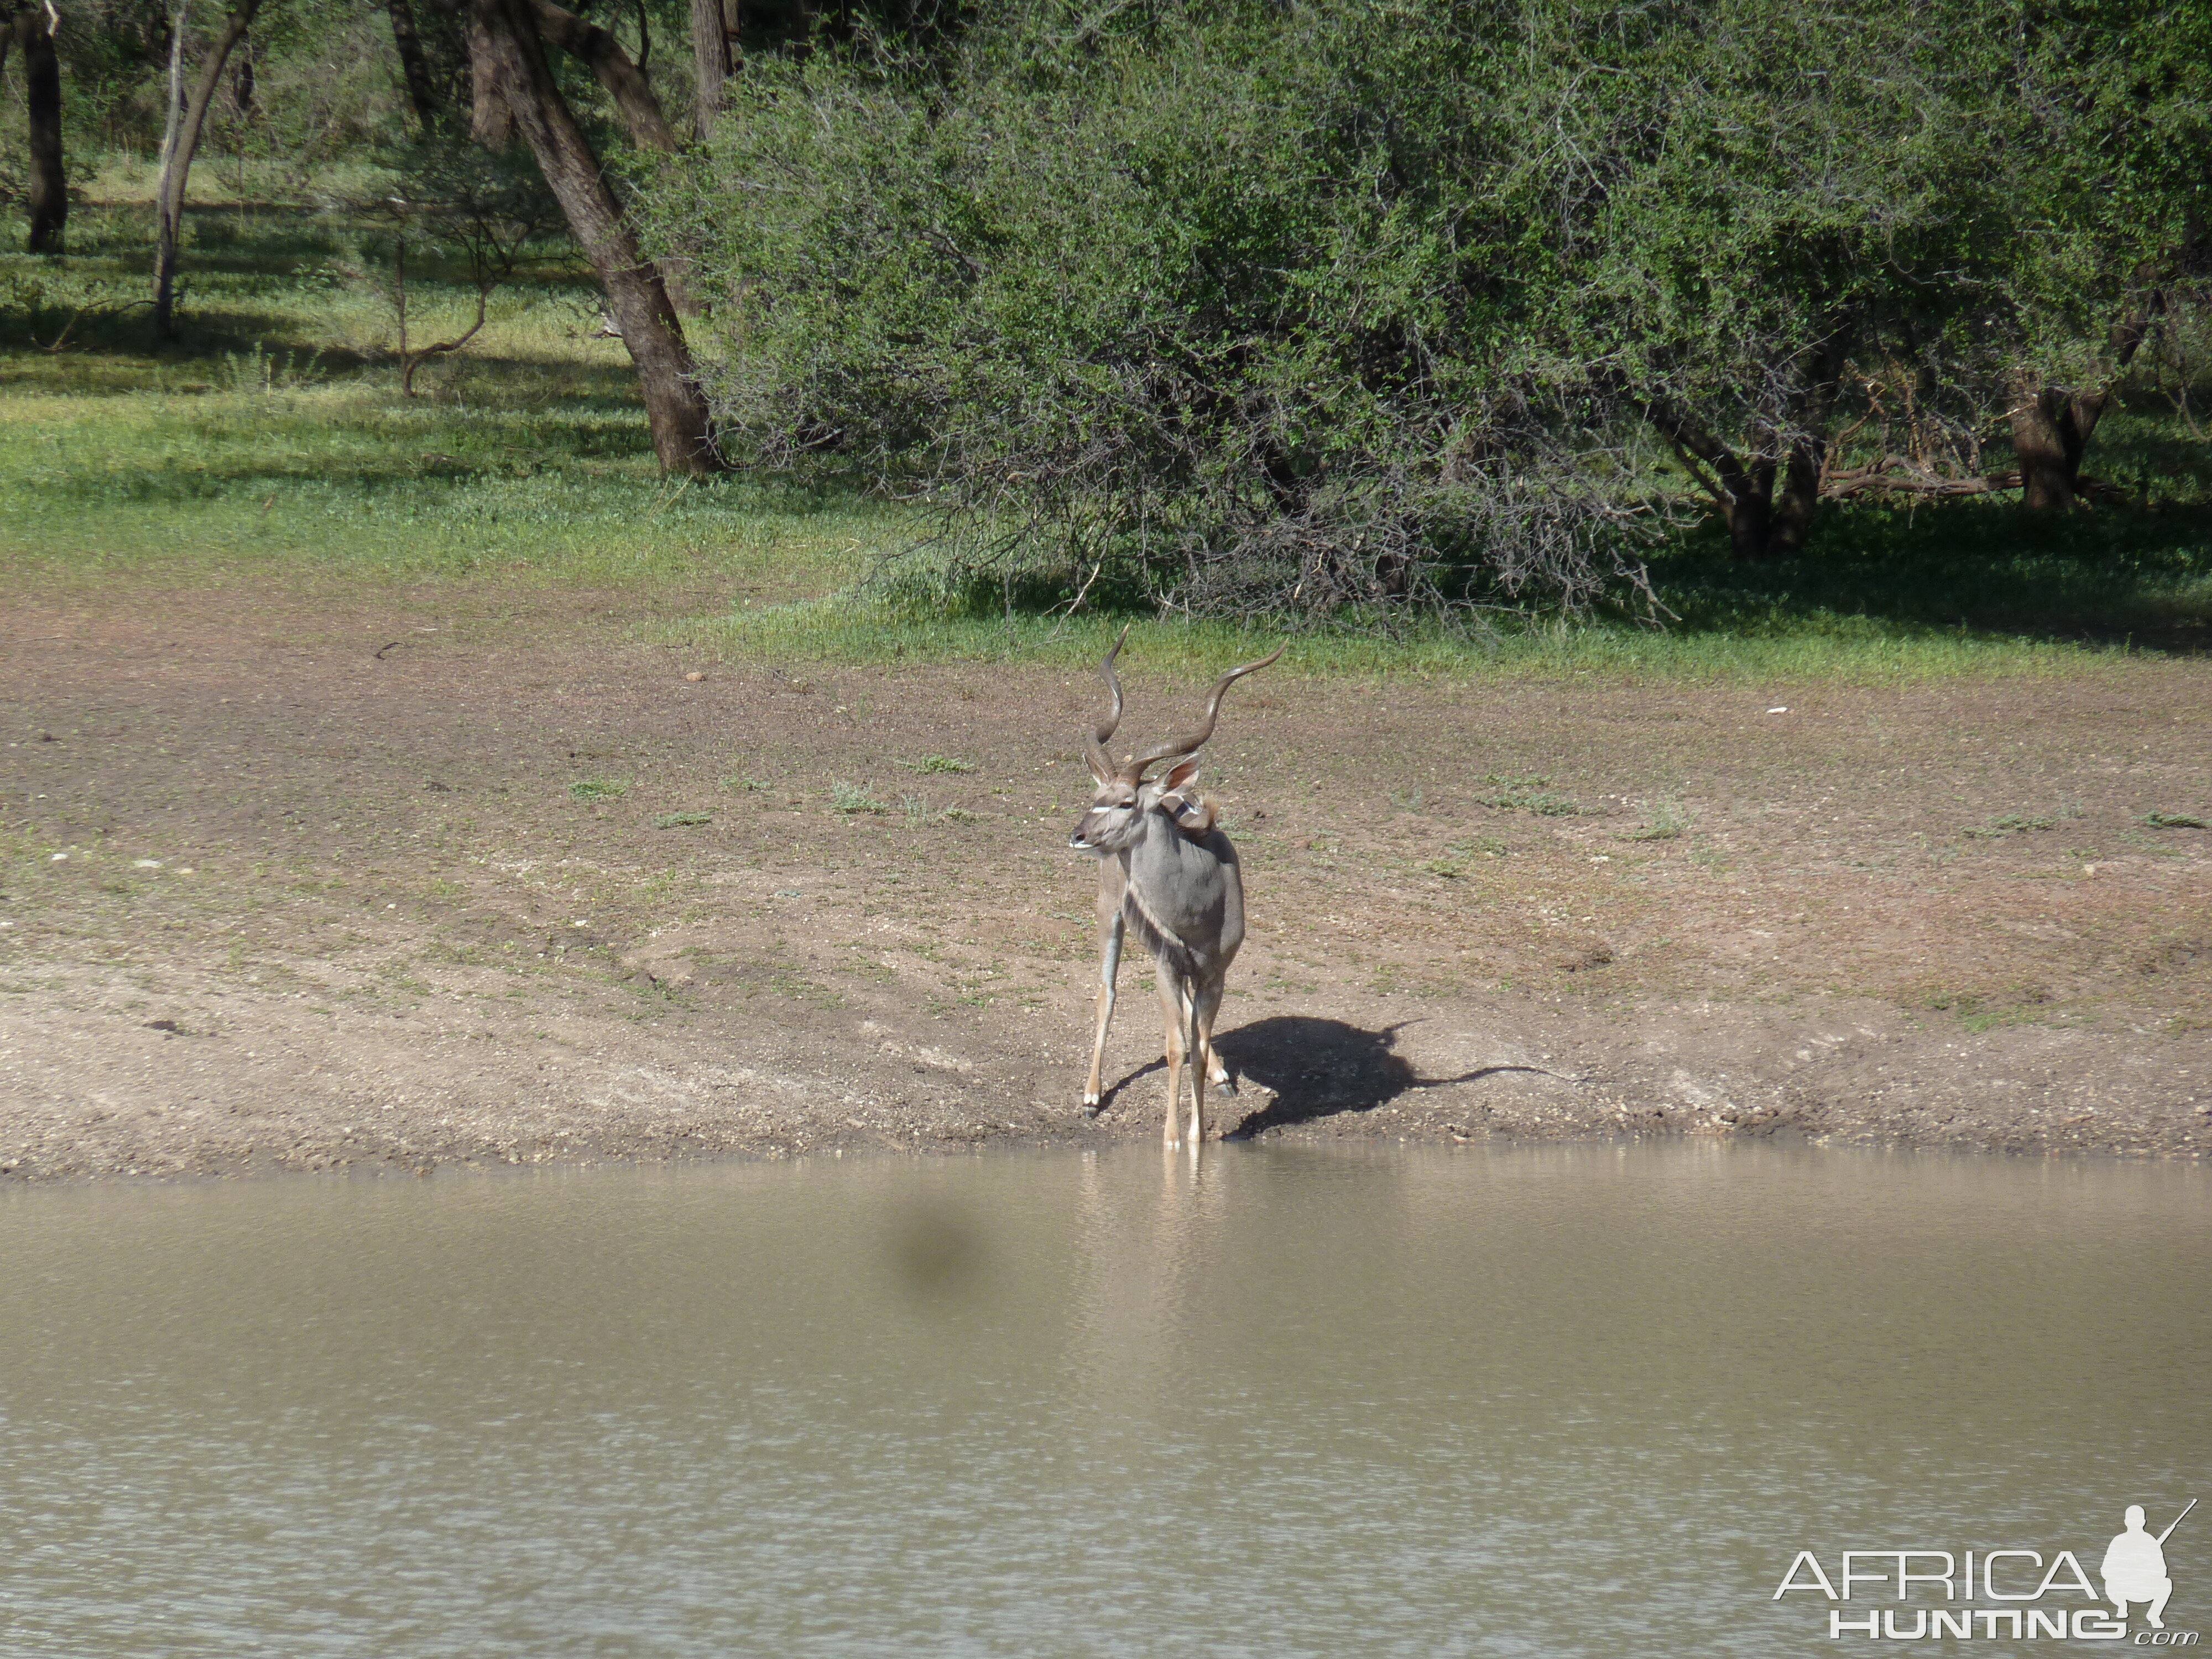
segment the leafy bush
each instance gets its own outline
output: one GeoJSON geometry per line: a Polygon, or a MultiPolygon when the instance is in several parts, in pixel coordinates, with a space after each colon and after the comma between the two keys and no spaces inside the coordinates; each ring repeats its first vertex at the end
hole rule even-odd
{"type": "Polygon", "coordinates": [[[1138,604],[1257,620],[1449,612],[1538,596],[1580,604],[1613,579],[1641,580],[1634,549],[1650,508],[1633,464],[1565,388],[1534,373],[1516,325],[1528,311],[1525,218],[1509,191],[1479,189],[1508,149],[1492,122],[1514,67],[1467,9],[1439,5],[1114,9],[1102,25],[1047,3],[981,29],[939,61],[827,52],[749,70],[703,163],[669,170],[649,193],[660,245],[690,255],[717,293],[725,349],[704,374],[728,443],[772,466],[826,458],[939,507],[939,535],[882,578],[890,593],[944,611],[1023,604],[1138,604]]]}
{"type": "Polygon", "coordinates": [[[2205,17],[2152,0],[2056,11],[2026,33],[1996,28],[1979,1],[1654,0],[1633,7],[1368,0],[1000,0],[925,50],[860,39],[796,59],[750,64],[708,152],[671,164],[647,191],[659,246],[694,262],[725,335],[707,381],[731,447],[766,465],[840,467],[940,509],[937,536],[878,578],[882,592],[933,611],[1137,604],[1245,620],[1354,622],[1613,596],[1655,605],[1641,558],[1680,484],[1694,480],[1749,563],[1794,557],[1822,501],[2010,489],[1982,452],[2027,436],[2044,496],[2070,492],[2108,386],[2209,258],[2198,185],[2212,143],[2205,17]]]}

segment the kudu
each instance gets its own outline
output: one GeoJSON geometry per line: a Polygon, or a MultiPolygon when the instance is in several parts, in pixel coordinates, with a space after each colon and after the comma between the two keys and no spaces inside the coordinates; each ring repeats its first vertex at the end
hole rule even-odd
{"type": "Polygon", "coordinates": [[[1100,858],[1101,977],[1093,1051],[1084,1103],[1089,1114],[1101,1109],[1104,1044],[1115,1000],[1115,981],[1126,929],[1133,927],[1155,957],[1157,985],[1165,1024],[1168,1095],[1164,1139],[1176,1144],[1185,1063],[1192,1073],[1189,1138],[1194,1145],[1205,1139],[1207,1079],[1227,1086],[1227,1073],[1212,1052],[1212,1035],[1227,971],[1243,940],[1245,928],[1240,867],[1235,848],[1217,825],[1218,810],[1194,790],[1197,751],[1213,733],[1224,694],[1237,679],[1275,662],[1283,651],[1231,670],[1212,688],[1202,724],[1196,730],[1115,762],[1104,746],[1118,729],[1125,702],[1114,665],[1127,634],[1126,627],[1099,666],[1113,697],[1111,708],[1085,738],[1086,758],[1098,788],[1069,844],[1100,858]],[[1146,770],[1164,760],[1173,763],[1164,776],[1147,781],[1146,770]]]}

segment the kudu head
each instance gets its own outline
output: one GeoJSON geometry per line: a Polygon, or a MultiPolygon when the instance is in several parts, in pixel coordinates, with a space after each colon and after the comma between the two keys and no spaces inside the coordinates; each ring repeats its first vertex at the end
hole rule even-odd
{"type": "Polygon", "coordinates": [[[1086,758],[1098,790],[1071,838],[1070,847],[1103,856],[1121,853],[1144,837],[1147,814],[1156,809],[1164,813],[1186,834],[1200,837],[1213,827],[1216,809],[1191,787],[1199,769],[1195,753],[1212,735],[1224,693],[1237,679],[1274,663],[1286,647],[1227,672],[1213,686],[1202,722],[1195,730],[1114,761],[1105,746],[1119,727],[1125,699],[1114,665],[1128,631],[1126,626],[1101,664],[1099,672],[1111,691],[1112,707],[1085,738],[1086,758]],[[1162,777],[1147,780],[1146,770],[1164,760],[1174,763],[1162,777]]]}

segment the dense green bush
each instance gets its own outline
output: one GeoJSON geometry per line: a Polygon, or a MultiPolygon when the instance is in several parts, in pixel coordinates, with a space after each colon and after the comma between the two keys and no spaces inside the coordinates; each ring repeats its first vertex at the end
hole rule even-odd
{"type": "Polygon", "coordinates": [[[2112,372],[2106,330],[2151,281],[2171,283],[2203,234],[2179,157],[2206,157],[2201,20],[2188,8],[1729,0],[1469,6],[1446,0],[1136,0],[1101,9],[1013,0],[923,54],[871,43],[750,66],[712,145],[654,182],[648,210],[659,246],[689,256],[719,302],[709,391],[739,460],[836,465],[944,507],[941,538],[894,579],[939,605],[1115,599],[1218,614],[1346,617],[1589,598],[1643,580],[1638,555],[1687,471],[1704,477],[1750,557],[1796,549],[1842,447],[1886,489],[1975,483],[2024,375],[2078,386],[2112,372]]]}
{"type": "Polygon", "coordinates": [[[1576,406],[1580,389],[1544,380],[1520,329],[1541,263],[1510,193],[1478,188],[1505,148],[1491,125],[1515,68],[1462,8],[1127,8],[1102,28],[1047,6],[968,38],[946,67],[853,54],[756,69],[740,85],[706,161],[662,179],[651,211],[662,237],[717,278],[726,349],[707,374],[730,441],[771,465],[824,452],[951,508],[922,582],[939,602],[1084,594],[1224,614],[1453,609],[1538,591],[1576,599],[1633,571],[1642,501],[1634,471],[1576,406]]]}

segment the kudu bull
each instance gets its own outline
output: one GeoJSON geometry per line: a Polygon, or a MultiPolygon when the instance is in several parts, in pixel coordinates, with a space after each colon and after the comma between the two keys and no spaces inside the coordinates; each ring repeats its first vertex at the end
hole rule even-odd
{"type": "Polygon", "coordinates": [[[1104,747],[1119,726],[1125,700],[1114,664],[1127,635],[1126,628],[1099,666],[1113,697],[1111,708],[1085,738],[1086,757],[1098,789],[1069,844],[1100,858],[1101,977],[1093,1051],[1084,1104],[1091,1115],[1101,1109],[1104,1044],[1115,1000],[1115,981],[1126,928],[1133,928],[1155,957],[1156,981],[1166,1028],[1167,1107],[1164,1139],[1176,1145],[1185,1065],[1192,1075],[1188,1137],[1194,1145],[1205,1139],[1206,1082],[1228,1085],[1227,1073],[1212,1052],[1212,1035],[1227,971],[1243,942],[1245,930],[1240,867],[1235,848],[1217,825],[1218,809],[1195,792],[1196,751],[1212,736],[1224,692],[1237,679],[1275,662],[1283,651],[1231,670],[1215,684],[1200,727],[1115,763],[1104,747]],[[1147,781],[1146,772],[1162,760],[1173,763],[1163,777],[1147,781]]]}

